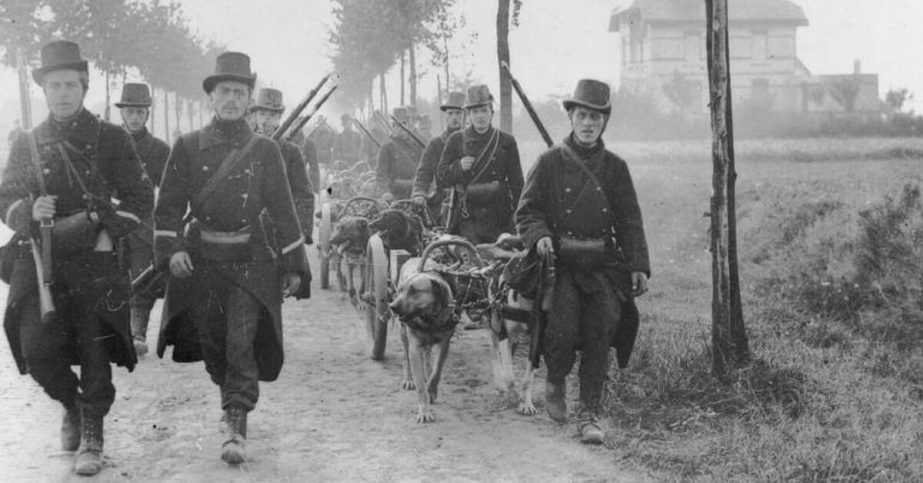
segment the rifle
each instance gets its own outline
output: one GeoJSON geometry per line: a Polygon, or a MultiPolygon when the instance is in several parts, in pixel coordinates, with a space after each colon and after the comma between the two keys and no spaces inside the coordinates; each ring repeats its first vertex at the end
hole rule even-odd
{"type": "Polygon", "coordinates": [[[287,141],[292,139],[296,133],[300,131],[306,124],[317,112],[329,98],[338,86],[334,84],[326,94],[314,105],[309,113],[299,118],[292,128],[291,133],[286,138],[287,141]]]}
{"type": "Polygon", "coordinates": [[[380,150],[382,143],[378,140],[372,134],[359,120],[354,118],[353,120],[359,128],[368,138],[374,142],[380,150]]]}
{"type": "MultiPolygon", "coordinates": [[[[40,308],[43,323],[49,323],[56,319],[56,312],[51,291],[53,281],[52,260],[52,231],[54,227],[54,219],[49,217],[40,220],[40,232],[41,244],[40,248],[35,238],[30,238],[33,257],[35,266],[38,285],[40,308]]],[[[40,196],[47,196],[47,191],[42,170],[34,132],[28,134],[31,160],[36,170],[36,177],[40,196]]]]}
{"type": "Polygon", "coordinates": [[[390,125],[381,113],[376,110],[373,114],[374,120],[387,131],[389,136],[393,136],[393,130],[390,125]]]}
{"type": "Polygon", "coordinates": [[[513,75],[508,64],[505,61],[501,62],[501,67],[506,71],[510,78],[513,87],[530,117],[546,143],[549,148],[554,144],[550,136],[539,118],[532,105],[519,83],[513,75]]]}
{"type": "Polygon", "coordinates": [[[306,134],[305,138],[308,139],[314,134],[321,125],[325,124],[325,120],[323,115],[320,115],[317,123],[315,123],[314,127],[306,134]]]}
{"type": "Polygon", "coordinates": [[[292,111],[281,125],[272,133],[271,138],[274,140],[279,140],[288,129],[295,121],[296,119],[318,93],[323,86],[333,74],[328,74],[320,80],[320,81],[292,111]]]}
{"type": "Polygon", "coordinates": [[[425,148],[426,144],[419,136],[416,132],[392,115],[391,119],[404,131],[417,143],[422,147],[425,148]]]}

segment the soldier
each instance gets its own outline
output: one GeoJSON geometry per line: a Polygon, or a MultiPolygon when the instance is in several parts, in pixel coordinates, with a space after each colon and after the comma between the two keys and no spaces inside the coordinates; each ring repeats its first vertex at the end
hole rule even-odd
{"type": "Polygon", "coordinates": [[[440,213],[445,196],[446,187],[438,185],[433,190],[432,185],[435,179],[436,169],[441,157],[446,141],[451,134],[461,129],[464,118],[463,107],[465,96],[464,92],[449,92],[447,101],[440,108],[444,114],[446,121],[446,130],[440,135],[431,139],[424,150],[420,163],[416,171],[412,193],[412,200],[419,205],[426,204],[434,215],[440,218],[438,222],[440,226],[445,225],[440,213]]]}
{"type": "Polygon", "coordinates": [[[606,149],[601,137],[611,113],[608,84],[585,78],[577,85],[573,97],[564,101],[573,130],[564,140],[541,155],[530,173],[516,215],[517,226],[526,244],[543,257],[554,257],[556,278],[547,328],[542,342],[547,369],[546,408],[553,420],[564,422],[567,416],[565,378],[574,365],[577,347],[582,351],[579,373],[580,387],[579,430],[583,443],[601,444],[606,436],[599,421],[603,388],[608,373],[610,344],[616,347],[619,367],[627,365],[638,327],[638,314],[633,298],[646,292],[650,267],[641,214],[630,174],[625,161],[606,149]]]}
{"type": "MultiPolygon", "coordinates": [[[[133,139],[143,167],[155,186],[159,187],[165,163],[170,151],[169,144],[153,136],[146,128],[146,123],[149,117],[149,108],[152,101],[148,85],[139,83],[126,83],[123,87],[120,101],[114,105],[119,108],[123,123],[133,139]]],[[[146,335],[151,310],[162,289],[162,285],[149,290],[134,292],[130,300],[131,330],[136,354],[141,357],[147,353],[146,335]]],[[[145,215],[143,223],[130,238],[131,258],[130,275],[132,279],[138,277],[153,262],[153,234],[150,227],[153,222],[151,213],[145,215]]]]}
{"type": "Polygon", "coordinates": [[[344,161],[351,166],[360,160],[362,139],[359,133],[355,131],[350,114],[345,113],[341,115],[342,131],[336,137],[333,148],[333,153],[334,159],[344,161]]]}
{"type": "Polygon", "coordinates": [[[320,194],[320,176],[319,165],[317,157],[317,149],[314,143],[305,135],[303,130],[300,130],[291,137],[290,142],[298,146],[304,159],[309,179],[315,195],[320,194]]]}
{"type": "Polygon", "coordinates": [[[423,139],[428,139],[432,138],[432,120],[428,114],[421,114],[417,119],[416,125],[417,131],[423,139]]]}
{"type": "Polygon", "coordinates": [[[306,251],[279,147],[270,139],[253,133],[245,118],[256,76],[251,73],[249,56],[236,52],[225,52],[217,57],[215,74],[206,77],[202,83],[215,114],[209,126],[179,137],[170,153],[155,212],[155,253],[160,267],[169,267],[163,320],[156,353],[162,358],[167,345],[173,345],[173,361],[181,362],[205,361],[206,371],[220,389],[227,439],[222,445],[221,458],[230,465],[245,462],[246,414],[256,406],[260,382],[276,380],[283,364],[281,312],[282,296],[297,292],[301,278],[307,273],[306,251]],[[276,254],[258,233],[263,230],[259,215],[265,209],[273,219],[277,245],[283,248],[276,254]],[[284,276],[279,275],[276,259],[280,259],[284,276]]]}
{"type": "Polygon", "coordinates": [[[386,136],[385,131],[380,124],[379,120],[381,116],[380,111],[375,110],[370,118],[369,118],[367,126],[372,136],[375,140],[370,139],[367,137],[363,137],[363,148],[366,158],[369,162],[371,164],[376,157],[379,149],[379,143],[382,143],[386,136]]]}
{"type": "Polygon", "coordinates": [[[94,475],[102,469],[103,421],[115,398],[111,362],[132,370],[137,360],[130,338],[128,261],[118,259],[124,239],[152,209],[154,190],[140,162],[130,135],[122,128],[99,119],[82,106],[89,86],[87,61],[81,58],[78,43],[54,40],[41,48],[41,67],[32,72],[33,79],[42,88],[51,115],[32,132],[21,135],[15,142],[0,184],[0,212],[18,240],[6,256],[14,257],[4,324],[11,350],[21,374],[29,373],[51,398],[62,403],[65,410],[61,431],[61,447],[66,451],[79,450],[74,467],[75,474],[94,475]],[[33,262],[32,248],[42,251],[34,237],[39,231],[39,222],[53,218],[51,257],[53,284],[49,287],[57,310],[53,320],[43,320],[36,270],[43,270],[33,262]],[[76,364],[81,366],[79,378],[69,367],[76,364]],[[120,202],[116,207],[110,199],[117,194],[120,202]]]}
{"type": "MultiPolygon", "coordinates": [[[[415,141],[395,122],[393,127],[391,139],[380,148],[378,156],[377,175],[378,187],[385,201],[409,199],[411,194],[415,175],[422,151],[422,147],[415,141]]],[[[393,110],[393,117],[406,126],[410,126],[410,115],[407,107],[398,107],[393,110]]]]}
{"type": "MultiPolygon", "coordinates": [[[[286,166],[286,170],[294,203],[300,224],[307,243],[312,244],[313,216],[315,203],[313,186],[308,176],[307,167],[301,151],[294,143],[280,140],[277,142],[286,166]]],[[[255,104],[250,107],[250,121],[254,132],[267,136],[271,136],[279,126],[284,109],[282,92],[272,88],[261,88],[258,92],[255,104]]]]}
{"type": "Polygon", "coordinates": [[[316,148],[317,158],[318,164],[325,166],[329,165],[333,159],[333,147],[337,134],[322,118],[318,127],[309,138],[313,143],[316,148]]]}
{"type": "Polygon", "coordinates": [[[486,85],[476,85],[468,88],[464,109],[471,125],[448,136],[437,170],[437,182],[440,186],[453,187],[452,202],[448,213],[447,232],[463,236],[474,244],[494,242],[501,233],[513,231],[513,214],[523,186],[523,177],[517,143],[511,135],[501,131],[491,125],[493,114],[493,97],[486,85]]]}

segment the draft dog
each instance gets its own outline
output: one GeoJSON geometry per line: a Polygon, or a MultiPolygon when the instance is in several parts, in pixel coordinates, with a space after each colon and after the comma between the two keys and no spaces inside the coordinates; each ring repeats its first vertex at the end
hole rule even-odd
{"type": "Polygon", "coordinates": [[[390,209],[382,210],[369,225],[372,231],[378,233],[386,247],[390,250],[402,249],[408,251],[411,255],[418,256],[421,251],[423,243],[423,229],[422,222],[415,216],[398,209],[390,209]]]}
{"type": "Polygon", "coordinates": [[[356,296],[357,292],[355,282],[357,270],[365,263],[365,253],[367,244],[372,232],[367,219],[357,216],[347,216],[336,222],[330,241],[331,244],[337,246],[337,250],[346,264],[347,272],[344,277],[341,264],[335,264],[336,271],[341,290],[346,291],[353,303],[357,302],[356,296]]]}
{"type": "MultiPolygon", "coordinates": [[[[402,323],[401,338],[404,350],[403,388],[408,390],[416,388],[418,398],[417,423],[434,422],[434,416],[430,406],[435,402],[438,392],[438,385],[458,319],[454,312],[453,295],[450,285],[437,273],[430,271],[419,271],[420,258],[410,258],[401,266],[397,294],[389,307],[402,323]]],[[[426,268],[436,265],[428,263],[426,268]]]]}

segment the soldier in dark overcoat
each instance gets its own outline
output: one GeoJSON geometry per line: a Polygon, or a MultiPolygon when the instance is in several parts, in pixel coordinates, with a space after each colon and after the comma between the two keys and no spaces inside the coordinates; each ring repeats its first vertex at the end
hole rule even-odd
{"type": "MultiPolygon", "coordinates": [[[[170,152],[170,147],[166,142],[155,137],[146,127],[152,101],[149,88],[145,83],[126,83],[123,87],[120,100],[115,104],[120,110],[123,125],[131,135],[143,167],[156,188],[159,186],[165,164],[170,152]]],[[[135,350],[139,357],[148,352],[146,337],[150,313],[157,298],[162,295],[162,284],[139,291],[133,292],[130,300],[131,322],[131,329],[135,350]]],[[[153,263],[153,253],[152,212],[144,216],[143,222],[130,238],[131,258],[130,275],[133,280],[153,263]]]]}
{"type": "Polygon", "coordinates": [[[543,257],[554,257],[556,278],[546,330],[542,341],[547,369],[546,408],[553,419],[564,422],[567,416],[565,378],[573,368],[578,348],[582,353],[579,371],[580,399],[578,426],[583,443],[602,444],[605,434],[599,421],[603,388],[608,374],[610,345],[615,346],[620,367],[627,365],[638,327],[638,314],[633,299],[646,291],[650,268],[647,246],[637,196],[625,161],[606,149],[601,137],[611,112],[608,84],[586,78],[579,82],[572,97],[563,102],[574,130],[562,142],[540,155],[527,181],[516,213],[517,227],[526,245],[543,257]]]}
{"type": "Polygon", "coordinates": [[[447,232],[463,236],[473,244],[494,242],[500,234],[513,231],[513,216],[523,185],[523,176],[517,144],[513,136],[492,126],[493,110],[493,97],[486,85],[475,85],[468,89],[464,108],[471,125],[455,133],[448,138],[437,169],[437,184],[453,188],[451,207],[448,214],[447,232]]]}
{"type": "Polygon", "coordinates": [[[212,381],[219,386],[227,439],[222,446],[221,458],[231,465],[244,462],[247,413],[255,407],[259,394],[259,382],[276,380],[283,365],[281,302],[284,294],[297,292],[302,277],[307,273],[306,251],[279,146],[269,138],[253,133],[245,117],[256,76],[251,73],[249,56],[236,52],[225,52],[218,56],[215,73],[202,82],[216,116],[206,127],[182,136],[175,143],[167,163],[155,212],[155,254],[160,267],[169,267],[170,276],[167,286],[157,353],[162,358],[167,346],[173,345],[173,359],[178,362],[203,361],[212,381]],[[259,218],[266,209],[274,222],[278,253],[256,232],[263,231],[259,218]]]}
{"type": "Polygon", "coordinates": [[[395,119],[390,140],[381,146],[378,153],[377,178],[378,188],[384,199],[389,200],[397,200],[410,199],[415,175],[423,149],[408,133],[397,124],[398,121],[409,127],[411,118],[407,107],[398,107],[393,109],[392,114],[395,119]]]}
{"type": "Polygon", "coordinates": [[[444,221],[441,216],[441,207],[446,197],[447,187],[438,185],[434,186],[437,168],[448,137],[453,133],[461,129],[464,119],[463,108],[465,97],[464,92],[449,92],[445,103],[440,106],[446,121],[446,128],[444,132],[430,140],[425,148],[415,175],[412,193],[412,200],[419,205],[427,205],[433,215],[437,217],[437,221],[440,226],[444,226],[444,221]]]}
{"type": "Polygon", "coordinates": [[[360,134],[354,129],[352,117],[349,113],[343,113],[341,117],[342,131],[337,134],[333,147],[333,154],[334,160],[338,160],[346,162],[350,166],[354,165],[362,158],[362,139],[360,134]]]}
{"type": "Polygon", "coordinates": [[[305,162],[306,168],[311,185],[314,191],[315,195],[319,194],[321,189],[320,182],[320,172],[317,149],[313,141],[304,134],[303,130],[299,130],[289,141],[295,144],[300,149],[305,162]]]}
{"type": "Polygon", "coordinates": [[[51,115],[35,129],[18,137],[14,144],[0,184],[0,212],[5,223],[15,232],[14,241],[4,259],[12,261],[4,326],[11,350],[21,374],[29,373],[51,398],[64,404],[65,412],[61,433],[62,448],[67,451],[79,450],[73,471],[82,475],[94,475],[102,469],[103,421],[115,399],[111,362],[132,370],[137,360],[130,338],[128,261],[124,256],[125,237],[151,212],[154,198],[153,187],[140,162],[130,135],[117,125],[103,121],[82,107],[89,83],[87,62],[81,58],[78,44],[68,41],[54,41],[41,48],[42,66],[33,71],[33,79],[41,86],[51,115]],[[37,269],[32,250],[44,251],[38,241],[40,220],[52,219],[50,290],[57,316],[43,319],[37,269]],[[79,377],[72,371],[70,365],[81,365],[79,377]]]}

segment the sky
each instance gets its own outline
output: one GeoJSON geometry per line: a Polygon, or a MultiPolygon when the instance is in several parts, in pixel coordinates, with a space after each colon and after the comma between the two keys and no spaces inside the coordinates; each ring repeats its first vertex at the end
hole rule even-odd
{"type": "MultiPolygon", "coordinates": [[[[178,0],[196,32],[249,55],[262,84],[280,88],[285,93],[287,105],[295,104],[330,68],[329,34],[333,27],[330,0],[178,0]]],[[[813,74],[852,73],[853,60],[861,60],[863,72],[878,73],[881,95],[891,88],[905,87],[922,98],[912,107],[923,106],[923,56],[915,52],[923,43],[923,0],[792,0],[804,9],[810,25],[799,29],[797,49],[800,58],[813,74]]],[[[533,100],[569,94],[578,79],[592,76],[618,86],[619,38],[606,30],[612,9],[631,0],[524,0],[520,26],[511,30],[511,63],[516,77],[533,100]]],[[[450,64],[452,76],[469,76],[497,88],[495,17],[497,2],[485,0],[456,0],[456,9],[464,15],[466,25],[452,38],[450,64]]],[[[15,72],[0,67],[0,109],[18,101],[15,72]]],[[[424,75],[418,88],[421,96],[434,99],[436,92],[435,75],[444,71],[424,59],[420,62],[424,75]]],[[[86,105],[98,105],[103,99],[104,91],[95,80],[86,105]]],[[[397,73],[388,75],[390,104],[398,97],[397,73]]],[[[8,109],[0,110],[0,130],[12,125],[8,109]]]]}

